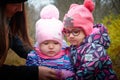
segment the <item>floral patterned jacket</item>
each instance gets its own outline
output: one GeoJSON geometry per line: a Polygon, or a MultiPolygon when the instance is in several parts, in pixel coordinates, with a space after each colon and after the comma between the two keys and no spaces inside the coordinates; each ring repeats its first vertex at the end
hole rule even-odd
{"type": "Polygon", "coordinates": [[[71,46],[65,49],[69,52],[70,50],[70,56],[72,64],[74,65],[75,75],[70,77],[70,78],[66,79],[69,80],[117,80],[117,78],[116,74],[112,68],[112,62],[110,58],[107,53],[106,49],[108,49],[110,44],[110,40],[108,35],[107,30],[104,25],[100,24],[96,24],[94,27],[94,29],[93,34],[92,34],[84,39],[83,43],[78,47],[77,48],[73,46],[71,46]]]}

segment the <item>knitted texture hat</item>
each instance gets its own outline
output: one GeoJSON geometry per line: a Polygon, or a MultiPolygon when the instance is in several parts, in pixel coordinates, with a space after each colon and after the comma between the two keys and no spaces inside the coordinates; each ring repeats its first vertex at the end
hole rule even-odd
{"type": "Polygon", "coordinates": [[[62,46],[62,38],[63,40],[62,34],[63,24],[59,19],[59,12],[57,8],[53,5],[49,5],[45,6],[41,11],[40,14],[41,19],[39,19],[36,23],[36,39],[39,44],[46,40],[51,40],[58,41],[62,46]]]}
{"type": "Polygon", "coordinates": [[[21,3],[26,1],[28,0],[0,0],[0,5],[3,5],[9,3],[21,3]]]}
{"type": "Polygon", "coordinates": [[[79,27],[83,29],[86,35],[86,36],[92,33],[94,20],[92,13],[93,9],[94,11],[94,6],[95,6],[93,2],[91,1],[93,0],[84,0],[84,4],[82,5],[75,4],[71,4],[69,9],[67,13],[67,15],[66,13],[63,21],[65,27],[70,27],[68,26],[75,27],[79,27]]]}

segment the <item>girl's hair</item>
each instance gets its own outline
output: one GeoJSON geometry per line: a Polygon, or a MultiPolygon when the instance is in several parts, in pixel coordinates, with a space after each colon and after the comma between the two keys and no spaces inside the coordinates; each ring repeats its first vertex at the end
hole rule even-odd
{"type": "Polygon", "coordinates": [[[11,19],[8,25],[7,23],[7,19],[5,15],[4,14],[5,10],[4,12],[5,8],[5,5],[0,6],[0,63],[3,63],[6,57],[9,47],[9,38],[12,36],[17,36],[22,40],[25,45],[30,45],[29,47],[33,48],[32,47],[32,46],[29,39],[28,34],[26,22],[26,18],[24,4],[23,2],[23,11],[21,12],[17,12],[11,19]]]}

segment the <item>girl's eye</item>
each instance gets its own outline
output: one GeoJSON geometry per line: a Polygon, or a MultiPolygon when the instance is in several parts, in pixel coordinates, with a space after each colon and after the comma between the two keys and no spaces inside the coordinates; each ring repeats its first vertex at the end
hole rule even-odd
{"type": "Polygon", "coordinates": [[[70,33],[70,31],[68,30],[63,30],[63,33],[70,33]]]}
{"type": "Polygon", "coordinates": [[[78,33],[81,32],[77,30],[72,32],[76,34],[78,33]]]}
{"type": "Polygon", "coordinates": [[[80,30],[73,30],[72,33],[74,36],[78,36],[80,34],[80,30]]]}
{"type": "Polygon", "coordinates": [[[68,33],[68,31],[63,31],[64,34],[68,33]]]}

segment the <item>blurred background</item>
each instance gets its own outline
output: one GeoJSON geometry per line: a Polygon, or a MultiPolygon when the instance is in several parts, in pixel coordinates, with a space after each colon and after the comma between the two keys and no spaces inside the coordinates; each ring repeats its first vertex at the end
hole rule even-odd
{"type": "MultiPolygon", "coordinates": [[[[113,63],[113,68],[116,72],[119,79],[117,80],[120,80],[120,41],[119,43],[120,39],[120,0],[93,0],[95,3],[95,9],[93,13],[94,17],[95,23],[102,23],[108,28],[109,36],[110,34],[111,43],[110,48],[108,50],[108,54],[110,57],[113,63]]],[[[79,4],[83,4],[83,1],[85,0],[28,0],[25,4],[27,5],[25,5],[27,16],[26,14],[27,18],[27,22],[29,29],[29,34],[32,40],[33,40],[33,45],[35,42],[35,22],[40,18],[39,13],[41,9],[45,6],[49,4],[53,4],[59,9],[60,13],[60,19],[62,22],[65,13],[68,11],[70,4],[75,3],[79,4]]],[[[12,50],[9,50],[9,53],[5,62],[5,64],[14,65],[23,65],[25,64],[25,60],[16,55],[12,50]],[[11,59],[9,59],[8,56],[11,57],[13,58],[11,59]]]]}

